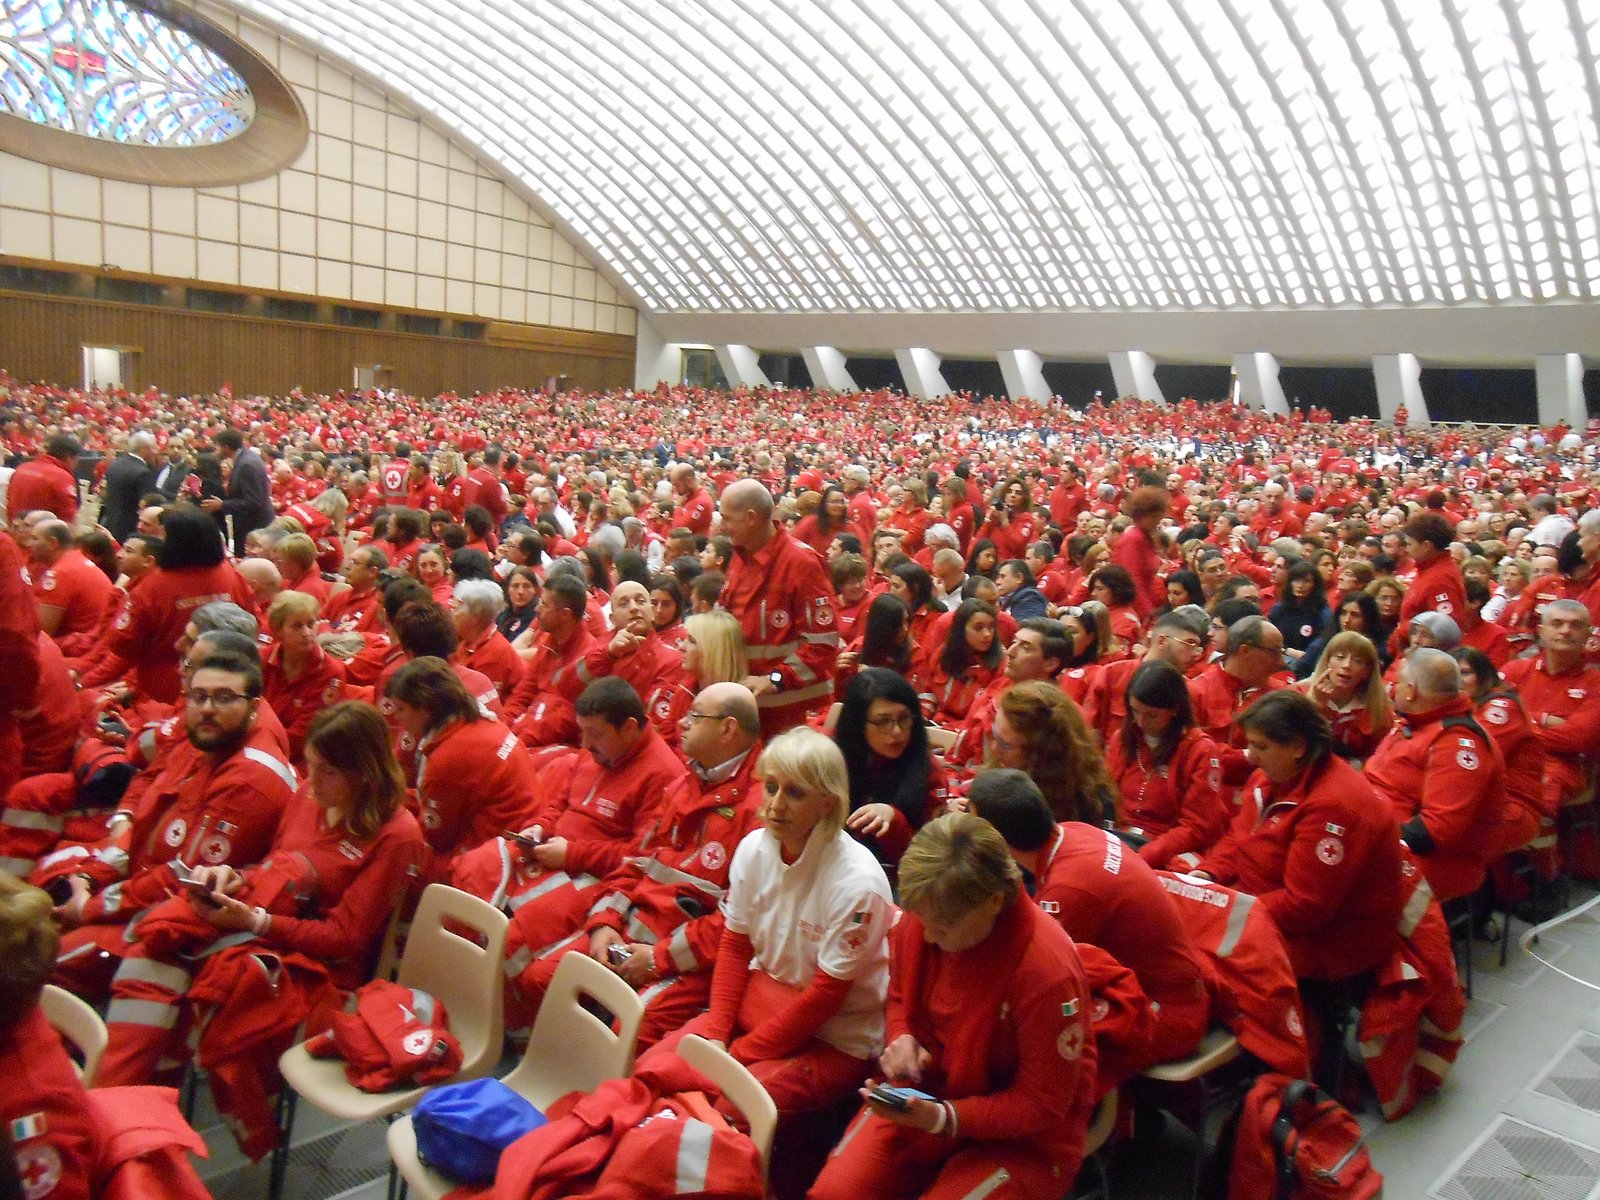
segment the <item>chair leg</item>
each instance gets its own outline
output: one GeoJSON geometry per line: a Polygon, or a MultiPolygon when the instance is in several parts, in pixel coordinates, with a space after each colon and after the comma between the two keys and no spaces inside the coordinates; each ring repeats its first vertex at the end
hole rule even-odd
{"type": "Polygon", "coordinates": [[[292,1136],[298,1097],[294,1089],[285,1082],[280,1093],[278,1103],[278,1124],[280,1132],[279,1144],[272,1150],[269,1174],[269,1200],[281,1200],[292,1136]]]}
{"type": "Polygon", "coordinates": [[[185,1120],[192,1126],[197,1105],[199,1072],[192,1056],[185,1067],[180,1089],[180,1098],[181,1110],[185,1120]]]}
{"type": "Polygon", "coordinates": [[[1196,1144],[1190,1191],[1190,1200],[1199,1200],[1204,1179],[1205,1171],[1211,1151],[1207,1141],[1207,1127],[1209,1119],[1211,1101],[1209,1084],[1203,1074],[1197,1081],[1199,1092],[1199,1115],[1196,1125],[1196,1144]]]}

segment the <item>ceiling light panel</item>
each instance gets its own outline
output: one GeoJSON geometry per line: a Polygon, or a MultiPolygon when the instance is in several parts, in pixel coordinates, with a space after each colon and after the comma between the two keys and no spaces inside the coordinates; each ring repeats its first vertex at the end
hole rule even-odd
{"type": "Polygon", "coordinates": [[[359,0],[232,0],[235,6],[352,65],[384,64],[382,83],[526,186],[654,311],[986,311],[1495,303],[1596,298],[1600,179],[1600,0],[1408,0],[1407,4],[1355,5],[1339,0],[755,0],[391,0],[379,19],[359,0]]]}

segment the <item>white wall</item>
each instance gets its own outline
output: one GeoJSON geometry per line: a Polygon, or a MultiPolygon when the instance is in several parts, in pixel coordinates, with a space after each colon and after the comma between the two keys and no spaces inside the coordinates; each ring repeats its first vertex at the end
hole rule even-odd
{"type": "Polygon", "coordinates": [[[451,140],[346,71],[218,7],[201,5],[200,12],[259,52],[293,87],[306,109],[312,135],[300,159],[273,178],[241,186],[203,189],[154,187],[102,179],[0,154],[0,254],[261,289],[589,331],[634,335],[635,310],[578,250],[462,144],[451,140]]]}

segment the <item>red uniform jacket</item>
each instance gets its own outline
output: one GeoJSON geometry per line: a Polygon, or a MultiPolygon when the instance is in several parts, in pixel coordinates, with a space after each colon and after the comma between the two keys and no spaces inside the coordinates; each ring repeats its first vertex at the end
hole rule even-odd
{"type": "Polygon", "coordinates": [[[1488,859],[1495,850],[1504,801],[1505,769],[1499,748],[1471,716],[1472,701],[1460,695],[1428,713],[1402,715],[1397,726],[1365,764],[1364,776],[1379,797],[1391,806],[1405,842],[1411,848],[1441,903],[1474,890],[1481,882],[1488,859]]]}
{"type": "Polygon", "coordinates": [[[494,686],[502,704],[507,703],[521,680],[525,663],[497,628],[492,624],[474,645],[459,645],[455,661],[486,677],[494,686]]]}
{"type": "Polygon", "coordinates": [[[115,586],[102,570],[87,559],[80,550],[68,549],[48,569],[35,562],[29,566],[34,598],[40,606],[62,609],[62,613],[54,637],[59,640],[98,628],[108,601],[116,592],[115,586]]]}
{"type": "Polygon", "coordinates": [[[709,970],[715,962],[724,924],[718,906],[726,890],[733,851],[758,822],[761,792],[754,779],[754,765],[762,751],[759,744],[749,749],[730,777],[709,785],[696,773],[687,774],[674,788],[660,814],[653,841],[641,846],[641,856],[627,860],[604,881],[604,897],[594,905],[586,927],[590,932],[603,927],[615,929],[629,942],[639,941],[639,927],[650,932],[658,978],[709,970]],[[689,915],[696,906],[701,915],[689,915]]]}
{"type": "Polygon", "coordinates": [[[1078,822],[1061,822],[1038,867],[1035,899],[1042,910],[1055,916],[1074,940],[1097,945],[1135,973],[1147,997],[1166,1008],[1187,1008],[1207,1005],[1206,969],[1200,954],[1155,873],[1111,832],[1078,822]]]}
{"type": "Polygon", "coordinates": [[[534,769],[525,749],[499,720],[481,719],[469,722],[454,720],[424,736],[419,743],[416,792],[423,831],[433,854],[428,881],[444,880],[456,855],[473,848],[507,830],[518,830],[527,825],[533,809],[534,769]]]}
{"type": "Polygon", "coordinates": [[[1002,673],[974,698],[955,742],[947,751],[945,756],[947,764],[963,766],[982,762],[985,754],[987,736],[993,725],[995,712],[1001,697],[1014,683],[1010,676],[1002,673]]]}
{"type": "Polygon", "coordinates": [[[1507,805],[1517,805],[1553,821],[1557,814],[1557,808],[1548,804],[1544,783],[1546,755],[1543,743],[1531,723],[1520,699],[1515,691],[1492,691],[1476,704],[1475,716],[1499,748],[1505,768],[1504,788],[1507,805]]]}
{"type": "Polygon", "coordinates": [[[1119,738],[1127,715],[1126,690],[1133,674],[1142,663],[1143,659],[1127,659],[1105,665],[1089,676],[1080,705],[1087,723],[1099,736],[1104,747],[1108,747],[1119,738]]]}
{"type": "Polygon", "coordinates": [[[564,672],[557,684],[557,691],[574,704],[585,688],[596,679],[614,675],[628,683],[644,703],[648,717],[659,732],[674,708],[672,693],[683,678],[683,654],[652,630],[640,645],[620,658],[613,658],[609,651],[610,639],[594,641],[573,670],[564,672]]]}
{"type": "Polygon", "coordinates": [[[1160,558],[1149,536],[1138,527],[1130,525],[1116,540],[1113,546],[1110,561],[1128,571],[1133,581],[1136,593],[1133,607],[1142,622],[1164,601],[1157,578],[1161,567],[1160,558]]]}
{"type": "Polygon", "coordinates": [[[283,811],[299,783],[293,769],[281,759],[276,736],[258,722],[239,751],[219,760],[186,742],[174,748],[165,767],[144,791],[130,833],[127,878],[90,897],[83,909],[85,922],[125,923],[136,913],[165,898],[177,887],[172,863],[175,858],[192,867],[226,865],[241,867],[260,862],[270,847],[283,811]]]}
{"type": "Polygon", "coordinates": [[[80,661],[84,668],[81,682],[86,689],[112,682],[132,666],[134,687],[144,695],[169,704],[178,698],[179,682],[177,642],[197,608],[216,601],[231,601],[249,612],[256,612],[254,593],[229,563],[224,562],[213,567],[191,567],[171,571],[156,569],[131,591],[122,611],[113,622],[100,646],[80,661]]]}
{"type": "Polygon", "coordinates": [[[1136,755],[1129,760],[1120,731],[1107,745],[1106,763],[1118,787],[1116,824],[1150,839],[1138,852],[1138,856],[1153,867],[1162,867],[1178,856],[1189,856],[1188,866],[1220,839],[1227,828],[1230,812],[1222,794],[1222,768],[1215,744],[1202,731],[1190,727],[1167,762],[1157,768],[1142,737],[1136,755]]]}
{"type": "Polygon", "coordinates": [[[348,587],[331,593],[322,606],[320,617],[336,632],[355,632],[365,635],[382,633],[384,628],[381,618],[381,593],[374,587],[360,592],[348,587]]]}
{"type": "Polygon", "coordinates": [[[1364,704],[1343,710],[1333,708],[1322,702],[1312,693],[1309,679],[1294,683],[1295,689],[1313,700],[1322,714],[1328,721],[1332,730],[1337,753],[1348,760],[1365,761],[1379,746],[1392,728],[1392,724],[1382,729],[1375,728],[1372,717],[1364,704]]]}
{"type": "Polygon", "coordinates": [[[8,1014],[0,1029],[0,1076],[7,1084],[0,1092],[0,1119],[10,1131],[16,1170],[24,1196],[52,1200],[86,1200],[100,1193],[92,1187],[100,1139],[86,1093],[58,1036],[35,1003],[22,1014],[8,1014]]]}
{"type": "Polygon", "coordinates": [[[781,687],[758,698],[766,737],[804,723],[809,714],[832,700],[834,666],[840,647],[829,577],[820,557],[779,528],[765,546],[754,554],[737,547],[728,568],[721,604],[743,627],[751,675],[760,676],[775,672],[782,677],[781,687]]]}
{"type": "Polygon", "coordinates": [[[1507,665],[1501,675],[1507,685],[1515,687],[1547,753],[1545,770],[1547,801],[1555,806],[1580,794],[1588,785],[1591,768],[1600,740],[1600,669],[1586,664],[1557,674],[1552,673],[1542,650],[1535,657],[1515,660],[1507,665]],[[1560,724],[1546,725],[1543,719],[1548,716],[1563,718],[1560,724]]]}
{"type": "Polygon", "coordinates": [[[273,645],[263,658],[263,697],[282,722],[288,737],[291,761],[303,765],[305,740],[313,720],[320,711],[342,700],[345,694],[345,666],[339,659],[323,651],[320,646],[314,647],[312,661],[295,680],[289,681],[284,675],[282,645],[273,645]]]}
{"type": "MultiPolygon", "coordinates": [[[[586,751],[569,758],[570,773],[539,809],[532,823],[540,825],[546,838],[560,837],[568,840],[564,870],[570,875],[585,874],[603,878],[619,868],[630,846],[637,845],[658,820],[667,795],[685,777],[685,765],[652,728],[647,728],[629,758],[606,768],[586,751]]],[[[501,828],[522,828],[519,824],[501,828]]]]}
{"type": "Polygon", "coordinates": [[[13,517],[35,510],[49,511],[68,524],[75,523],[79,507],[77,480],[73,474],[56,459],[42,456],[23,463],[14,470],[8,486],[7,509],[13,517]]]}
{"type": "Polygon", "coordinates": [[[978,534],[979,539],[988,539],[994,542],[999,560],[1023,559],[1027,546],[1038,539],[1039,522],[1032,513],[1008,513],[1005,523],[998,522],[999,510],[992,510],[978,534]]]}
{"type": "Polygon", "coordinates": [[[1467,609],[1463,578],[1454,559],[1447,553],[1436,556],[1420,569],[1407,587],[1401,605],[1399,621],[1390,643],[1391,652],[1398,653],[1407,643],[1411,619],[1423,612],[1435,611],[1457,620],[1467,609]]]}
{"type": "Polygon", "coordinates": [[[1274,676],[1262,687],[1246,688],[1238,678],[1225,671],[1221,663],[1214,663],[1200,675],[1190,679],[1188,683],[1195,722],[1216,744],[1223,771],[1223,783],[1233,788],[1243,783],[1253,770],[1243,754],[1244,740],[1242,732],[1234,725],[1235,717],[1261,696],[1288,684],[1288,676],[1274,676]]]}
{"type": "Polygon", "coordinates": [[[21,760],[22,774],[26,776],[69,770],[77,743],[81,714],[77,690],[61,652],[54,642],[41,632],[37,637],[40,668],[34,707],[23,714],[20,725],[23,741],[21,760]]]}
{"type": "Polygon", "coordinates": [[[578,738],[574,705],[560,690],[565,675],[576,671],[578,665],[594,644],[592,636],[580,625],[565,645],[557,647],[548,635],[541,632],[534,638],[534,653],[525,663],[521,679],[506,706],[506,718],[523,743],[534,747],[559,743],[576,745],[578,738]]]}
{"type": "Polygon", "coordinates": [[[970,664],[957,678],[948,677],[936,659],[930,665],[927,685],[932,697],[930,719],[933,723],[948,728],[959,726],[966,718],[975,702],[996,679],[999,669],[987,667],[981,663],[970,664]]]}
{"type": "Polygon", "coordinates": [[[671,523],[672,528],[686,528],[698,536],[709,536],[715,507],[708,492],[703,488],[698,488],[695,493],[675,506],[672,514],[671,523]]]}
{"type": "Polygon", "coordinates": [[[1361,775],[1341,760],[1331,756],[1287,784],[1274,786],[1259,771],[1246,783],[1241,806],[1228,833],[1198,867],[1216,881],[1258,897],[1283,933],[1297,976],[1337,979],[1364,971],[1385,960],[1393,948],[1396,925],[1403,900],[1399,827],[1391,807],[1381,802],[1361,775]]]}

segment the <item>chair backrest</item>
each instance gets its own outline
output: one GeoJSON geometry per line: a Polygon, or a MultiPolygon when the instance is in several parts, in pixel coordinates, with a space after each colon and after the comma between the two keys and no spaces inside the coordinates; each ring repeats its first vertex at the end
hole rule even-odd
{"type": "Polygon", "coordinates": [[[936,726],[928,725],[926,731],[929,747],[934,753],[943,753],[955,744],[959,736],[959,732],[936,726]]]}
{"type": "Polygon", "coordinates": [[[401,985],[426,991],[446,1006],[451,1031],[463,1048],[462,1076],[470,1078],[491,1068],[499,1059],[503,1034],[503,962],[508,920],[504,913],[474,896],[442,884],[432,884],[424,891],[410,928],[397,979],[401,985]],[[460,933],[463,928],[484,941],[482,946],[460,933]]]}
{"type": "Polygon", "coordinates": [[[397,897],[394,909],[386,926],[376,954],[375,964],[370,977],[377,980],[393,980],[399,965],[399,948],[401,944],[402,916],[405,906],[402,899],[397,897]]]}
{"type": "Polygon", "coordinates": [[[713,1083],[744,1117],[760,1156],[763,1174],[767,1172],[773,1136],[777,1123],[777,1111],[774,1101],[763,1086],[746,1068],[723,1049],[700,1036],[689,1034],[680,1041],[677,1051],[686,1063],[713,1083]]]}
{"type": "Polygon", "coordinates": [[[843,707],[842,702],[835,702],[828,709],[823,726],[823,732],[831,734],[836,727],[843,707]]]}
{"type": "Polygon", "coordinates": [[[38,1002],[47,1022],[76,1049],[84,1061],[77,1071],[85,1087],[93,1087],[99,1063],[108,1043],[107,1027],[96,1011],[79,997],[56,986],[46,984],[38,1002]]]}
{"type": "Polygon", "coordinates": [[[503,1082],[541,1108],[558,1097],[572,1091],[591,1092],[603,1082],[627,1076],[632,1070],[638,1032],[644,1013],[644,1003],[636,991],[612,971],[580,951],[563,955],[542,1001],[523,1060],[503,1082]],[[591,999],[615,1017],[616,1030],[581,1005],[585,998],[591,999]]]}

